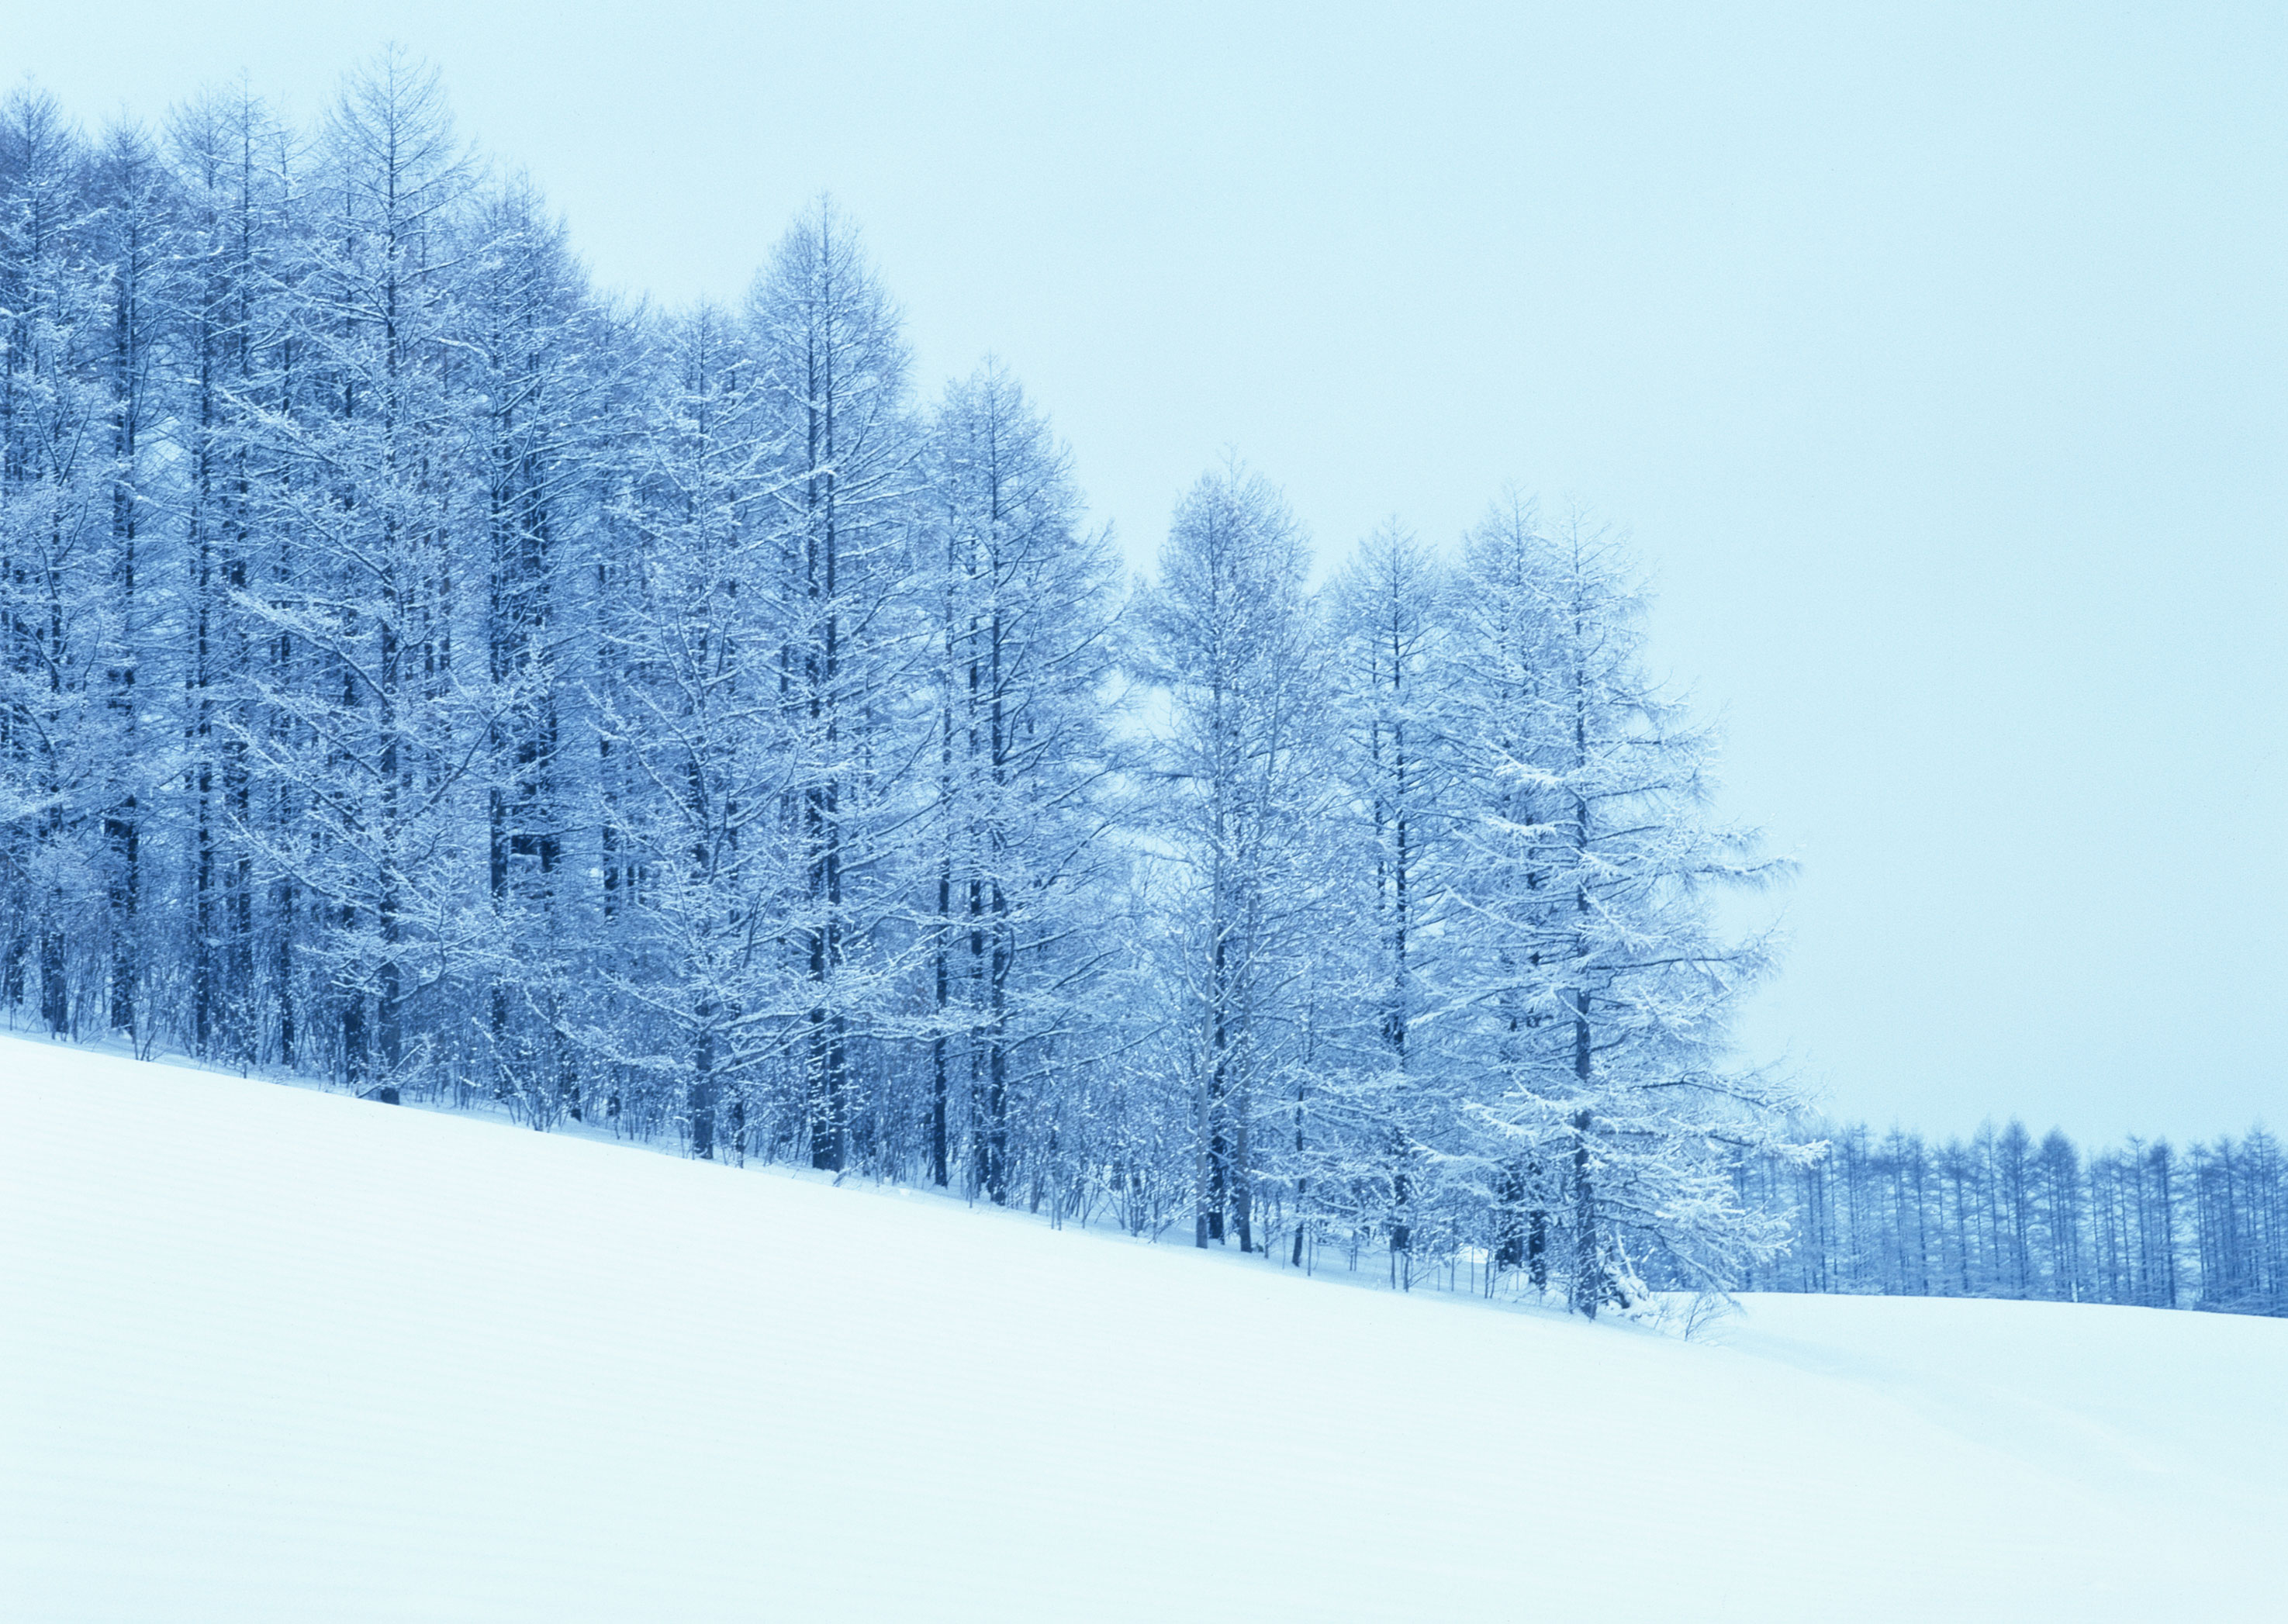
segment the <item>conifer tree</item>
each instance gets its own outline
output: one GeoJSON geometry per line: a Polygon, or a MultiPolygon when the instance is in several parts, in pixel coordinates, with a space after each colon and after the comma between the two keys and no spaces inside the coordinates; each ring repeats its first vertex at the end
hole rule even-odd
{"type": "Polygon", "coordinates": [[[1442,628],[1442,583],[1429,557],[1394,520],[1365,537],[1328,589],[1325,606],[1336,763],[1347,797],[1330,819],[1340,871],[1354,881],[1338,909],[1344,923],[1332,931],[1354,951],[1330,958],[1316,973],[1334,976],[1355,1017],[1346,1024],[1339,1012],[1323,1040],[1344,1064],[1323,1066],[1330,1089],[1323,1111],[1342,1137],[1323,1148],[1365,1175],[1339,1183],[1322,1178],[1323,1195],[1345,1187],[1355,1195],[1353,1219],[1378,1230],[1388,1245],[1393,1279],[1404,1283],[1416,1229],[1437,1203],[1427,1184],[1453,1127],[1441,1029],[1421,1019],[1436,1010],[1441,967],[1435,961],[1450,877],[1444,870],[1446,779],[1440,748],[1444,694],[1436,664],[1442,628]]]}
{"type": "Polygon", "coordinates": [[[94,1014],[83,996],[105,954],[106,829],[121,800],[112,763],[124,745],[116,675],[125,622],[111,543],[117,488],[116,418],[105,384],[113,356],[103,268],[95,257],[101,214],[84,147],[50,97],[20,89],[0,108],[0,890],[5,917],[0,946],[0,999],[30,1006],[50,1034],[75,1034],[94,1014]]]}
{"type": "Polygon", "coordinates": [[[1545,528],[1529,506],[1514,499],[1499,505],[1472,537],[1457,582],[1463,614],[1456,637],[1452,744],[1480,800],[1458,811],[1466,885],[1458,917],[1473,963],[1455,977],[1500,1090],[1474,1102],[1501,1175],[1504,1204],[1526,1207],[1527,1224],[1560,1229],[1569,1304],[1585,1315],[1640,1295],[1642,1265],[1694,1284],[1718,1284],[1779,1244],[1776,1228],[1736,1202],[1728,1167],[1742,1148],[1763,1145],[1784,1090],[1726,1067],[1728,1010],[1764,965],[1760,947],[1723,940],[1707,915],[1712,888],[1768,879],[1747,835],[1712,824],[1704,814],[1711,740],[1643,675],[1636,622],[1641,600],[1610,539],[1577,521],[1545,528]]]}
{"type": "Polygon", "coordinates": [[[784,726],[790,759],[788,807],[803,871],[802,970],[809,989],[804,1047],[806,1129],[813,1166],[838,1171],[850,1155],[852,1126],[863,1113],[853,1072],[852,1044],[883,1011],[894,978],[878,928],[895,904],[897,874],[885,839],[900,817],[891,788],[907,757],[896,733],[908,709],[904,685],[922,651],[913,598],[905,588],[918,448],[907,400],[909,360],[895,313],[848,224],[826,199],[785,234],[746,307],[759,435],[773,449],[766,524],[777,555],[775,582],[784,726]]]}
{"type": "Polygon", "coordinates": [[[1027,1089],[1037,1107],[1055,1112],[1044,1092],[1089,1050],[1083,1017],[1102,942],[1086,909],[1100,906],[1113,851],[1105,840],[1108,713],[1103,687],[1110,673],[1114,566],[1105,535],[1084,531],[1068,455],[1006,370],[991,363],[949,388],[932,424],[922,564],[935,574],[935,870],[924,880],[930,954],[929,1165],[934,1183],[948,1183],[950,1067],[964,1066],[972,1179],[996,1203],[1007,1200],[1013,1176],[1013,1089],[1027,1089]]]}
{"type": "Polygon", "coordinates": [[[1167,693],[1171,718],[1151,768],[1161,789],[1160,835],[1171,849],[1164,899],[1182,947],[1175,1020],[1194,1105],[1196,1245],[1225,1241],[1227,1220],[1243,1251],[1252,1249],[1255,1120],[1266,1080],[1279,1072],[1280,1008],[1292,991],[1301,933],[1316,898],[1300,860],[1325,797],[1316,650],[1305,586],[1308,560],[1303,535],[1277,489],[1235,461],[1202,477],[1178,505],[1161,560],[1160,582],[1140,603],[1139,673],[1167,693]]]}

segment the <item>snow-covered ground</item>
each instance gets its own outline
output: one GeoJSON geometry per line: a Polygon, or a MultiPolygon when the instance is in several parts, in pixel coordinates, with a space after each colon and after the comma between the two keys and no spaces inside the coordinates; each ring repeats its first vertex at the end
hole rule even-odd
{"type": "Polygon", "coordinates": [[[1707,1342],[1421,1295],[1339,1289],[1261,1264],[1077,1234],[926,1198],[731,1168],[224,1076],[0,1039],[0,1617],[35,1621],[992,1620],[2196,1620],[2288,1618],[2288,1322],[2044,1303],[1759,1297],[1707,1342]]]}

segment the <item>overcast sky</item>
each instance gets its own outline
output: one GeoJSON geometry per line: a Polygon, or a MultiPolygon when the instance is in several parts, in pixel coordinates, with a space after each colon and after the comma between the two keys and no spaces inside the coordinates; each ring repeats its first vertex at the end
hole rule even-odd
{"type": "Polygon", "coordinates": [[[2260,5],[1148,7],[103,4],[0,0],[0,78],[32,77],[91,126],[238,75],[298,115],[321,108],[344,70],[392,37],[440,65],[464,131],[550,193],[600,282],[672,300],[736,297],[794,210],[827,188],[862,222],[931,380],[999,353],[1058,419],[1095,509],[1147,566],[1179,490],[1227,445],[1279,480],[1329,556],[1389,513],[1446,545],[1505,481],[1593,509],[1629,530],[1657,582],[1656,661],[1728,720],[1726,803],[1803,863],[1784,905],[1794,947],[1744,1026],[1747,1052],[1791,1063],[1843,1113],[1950,1132],[2014,1114],[2090,1137],[2288,1125],[2288,7],[2260,5]]]}

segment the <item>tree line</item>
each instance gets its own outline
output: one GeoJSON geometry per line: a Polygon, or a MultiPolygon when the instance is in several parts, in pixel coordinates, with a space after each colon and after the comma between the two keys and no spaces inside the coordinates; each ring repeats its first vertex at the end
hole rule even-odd
{"type": "Polygon", "coordinates": [[[1740,1283],[1750,1289],[2042,1299],[2288,1315],[2288,1168],[2276,1140],[2262,1128],[2180,1151],[2165,1139],[2136,1140],[2085,1154],[2055,1129],[2038,1142],[2017,1121],[1935,1145],[1900,1129],[1878,1137],[1863,1125],[1802,1127],[1799,1137],[1828,1146],[1817,1159],[1743,1161],[1738,1171],[1743,1201],[1790,1214],[1793,1242],[1785,1253],[1750,1267],[1740,1283]]]}
{"type": "Polygon", "coordinates": [[[47,1034],[320,1077],[369,1096],[489,1104],[540,1129],[573,1121],[717,1157],[894,1179],[1280,1261],[1508,1282],[1591,1314],[1659,1286],[1725,1287],[1775,1267],[1788,1228],[1741,1170],[1809,1163],[1785,1084],[1728,1059],[1728,1015],[1768,955],[1716,928],[1712,899],[1780,870],[1709,810],[1711,733],[1644,672],[1637,577],[1609,534],[1505,495],[1454,550],[1384,526],[1315,590],[1309,542],[1276,487],[1235,459],[1207,471],[1175,507],[1154,581],[1127,582],[1045,413],[1000,366],[921,392],[892,301],[850,223],[823,201],[792,223],[742,303],[667,310],[598,294],[532,183],[491,171],[455,136],[433,75],[394,53],[354,75],[314,128],[291,128],[242,88],[89,138],[34,89],[10,97],[0,125],[0,1007],[47,1034]]]}
{"type": "Polygon", "coordinates": [[[596,294],[535,186],[492,173],[453,133],[433,75],[394,54],[354,75],[316,128],[291,129],[242,88],[90,139],[28,88],[0,118],[0,1007],[49,1034],[319,1076],[367,1094],[490,1104],[539,1129],[574,1120],[716,1157],[796,1161],[1278,1258],[1544,1291],[1588,1314],[1658,1286],[2023,1296],[2276,1312],[2288,1309],[2288,1191],[2269,1136],[2095,1153],[2011,1126],[1946,1144],[1801,1121],[1786,1085],[1727,1062],[1727,1018],[1768,955],[1713,927],[1711,898],[1781,871],[1708,811],[1711,735],[1643,671],[1640,591],[1624,551],[1597,527],[1508,495],[1450,551],[1385,525],[1315,590],[1310,544],[1276,487],[1235,459],[1205,473],[1176,507],[1154,582],[1126,582],[1044,412],[994,364],[920,398],[893,304],[849,224],[824,202],[793,223],[742,305],[664,311],[596,294]]]}

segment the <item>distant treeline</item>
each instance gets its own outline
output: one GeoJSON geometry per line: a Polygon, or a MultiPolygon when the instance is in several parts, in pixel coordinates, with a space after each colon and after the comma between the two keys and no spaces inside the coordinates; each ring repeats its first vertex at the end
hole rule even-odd
{"type": "Polygon", "coordinates": [[[1747,1271],[1744,1289],[2045,1299],[2288,1315],[2288,1168],[2276,1139],[2262,1129],[2180,1150],[2165,1140],[2131,1140],[2087,1155],[2057,1129],[2037,1142],[2018,1121],[1936,1145],[1899,1129],[1879,1136],[1863,1125],[1811,1125],[1799,1137],[1829,1141],[1826,1156],[1797,1165],[1760,1159],[1741,1164],[1741,1193],[1747,1205],[1790,1214],[1796,1240],[1782,1257],[1747,1271]]]}

